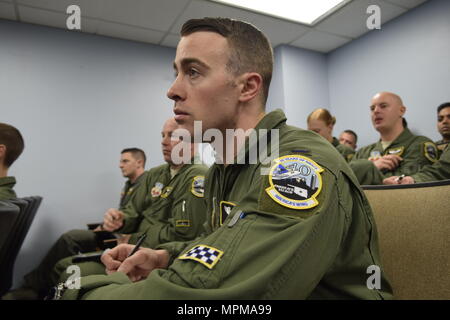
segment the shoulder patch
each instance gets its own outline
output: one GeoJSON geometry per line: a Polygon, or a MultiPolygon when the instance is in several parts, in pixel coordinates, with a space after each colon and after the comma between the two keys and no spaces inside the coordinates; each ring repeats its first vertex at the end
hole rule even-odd
{"type": "Polygon", "coordinates": [[[433,162],[436,162],[438,159],[438,151],[434,143],[430,142],[425,142],[424,145],[424,154],[427,159],[433,162]]]}
{"type": "Polygon", "coordinates": [[[298,155],[289,155],[275,159],[274,164],[270,170],[268,177],[270,186],[265,190],[272,200],[281,205],[293,209],[308,209],[316,206],[320,203],[316,199],[322,188],[322,176],[319,174],[325,170],[312,160],[306,157],[298,155]]]}
{"type": "Polygon", "coordinates": [[[204,197],[204,183],[205,177],[203,176],[195,176],[193,179],[191,187],[191,193],[198,197],[204,197]]]}
{"type": "Polygon", "coordinates": [[[387,149],[386,151],[386,155],[394,155],[401,156],[403,153],[405,148],[403,147],[405,146],[399,146],[401,147],[396,147],[387,149]]]}
{"type": "Polygon", "coordinates": [[[178,257],[178,259],[185,260],[193,260],[200,263],[210,269],[212,269],[218,262],[224,253],[224,252],[220,250],[210,246],[200,244],[195,246],[184,254],[178,257]]]}

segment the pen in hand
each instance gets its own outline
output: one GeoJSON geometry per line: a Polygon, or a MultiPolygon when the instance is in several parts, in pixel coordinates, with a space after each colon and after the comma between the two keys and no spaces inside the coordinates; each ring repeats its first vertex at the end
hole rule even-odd
{"type": "Polygon", "coordinates": [[[142,234],[138,239],[136,245],[133,249],[128,256],[129,257],[131,256],[138,251],[140,247],[145,239],[147,235],[146,233],[142,234]]]}
{"type": "Polygon", "coordinates": [[[405,174],[403,174],[397,178],[396,181],[396,182],[400,183],[401,181],[405,176],[405,174]]]}

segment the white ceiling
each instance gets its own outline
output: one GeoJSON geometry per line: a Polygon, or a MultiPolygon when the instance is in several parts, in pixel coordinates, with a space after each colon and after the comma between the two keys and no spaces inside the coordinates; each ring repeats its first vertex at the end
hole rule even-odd
{"type": "Polygon", "coordinates": [[[281,44],[287,44],[326,53],[331,51],[353,40],[370,31],[366,26],[366,21],[369,16],[366,12],[367,7],[374,4],[380,6],[382,26],[388,21],[427,1],[428,0],[352,0],[334,13],[312,27],[259,14],[205,0],[0,0],[0,19],[5,19],[65,29],[68,16],[65,11],[69,5],[76,4],[81,8],[81,31],[87,33],[155,44],[171,47],[175,47],[179,39],[178,33],[183,23],[190,18],[213,17],[229,17],[249,21],[262,30],[269,38],[274,47],[281,44]]]}

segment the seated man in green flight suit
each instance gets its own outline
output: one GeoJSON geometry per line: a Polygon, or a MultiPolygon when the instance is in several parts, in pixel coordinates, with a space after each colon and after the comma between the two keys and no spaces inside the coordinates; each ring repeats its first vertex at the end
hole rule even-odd
{"type": "MultiPolygon", "coordinates": [[[[105,215],[102,230],[114,232],[119,235],[118,243],[136,243],[138,237],[144,233],[148,235],[144,244],[148,246],[154,246],[169,241],[189,240],[195,238],[201,231],[205,218],[204,211],[203,188],[204,178],[207,168],[204,164],[182,163],[174,161],[172,151],[181,141],[170,138],[178,126],[172,117],[165,122],[162,132],[162,152],[166,164],[151,169],[139,176],[139,184],[135,186],[130,198],[125,204],[122,200],[120,210],[110,208],[105,215]]],[[[49,289],[59,278],[69,275],[65,273],[68,266],[72,265],[72,256],[79,252],[74,252],[75,245],[71,245],[66,241],[61,241],[59,245],[54,246],[40,266],[26,277],[27,283],[26,288],[36,293],[35,295],[23,295],[19,290],[13,291],[6,298],[24,299],[28,297],[35,298],[43,297],[48,293],[49,289]]],[[[94,262],[80,263],[82,274],[103,273],[105,269],[102,264],[94,262]]],[[[133,160],[120,165],[123,172],[132,171],[133,160]]],[[[95,250],[95,242],[91,246],[83,246],[83,253],[95,250]]],[[[191,155],[194,155],[194,144],[189,144],[191,155]]],[[[130,196],[130,190],[124,194],[130,196]]]]}
{"type": "Polygon", "coordinates": [[[450,102],[445,102],[438,106],[437,111],[437,128],[442,137],[442,139],[435,142],[439,152],[439,155],[441,155],[450,143],[450,102]]]}
{"type": "Polygon", "coordinates": [[[56,294],[64,299],[336,299],[388,299],[392,297],[391,288],[385,277],[379,257],[376,225],[368,202],[349,166],[336,149],[331,144],[315,133],[287,125],[286,118],[280,109],[266,114],[265,109],[273,66],[273,55],[271,46],[264,34],[249,23],[225,18],[190,19],[183,25],[174,63],[176,77],[167,94],[174,102],[175,120],[194,137],[200,120],[203,141],[214,143],[217,156],[216,163],[209,170],[206,177],[205,193],[207,219],[205,224],[206,232],[193,241],[171,242],[148,248],[142,248],[129,257],[134,245],[122,244],[103,254],[102,259],[106,266],[108,275],[93,275],[60,284],[56,294]],[[243,135],[248,135],[249,139],[239,140],[243,135]]]}
{"type": "Polygon", "coordinates": [[[380,140],[375,143],[359,149],[354,156],[350,164],[361,185],[382,184],[384,178],[392,176],[398,176],[403,174],[410,175],[418,171],[425,165],[434,163],[438,158],[438,152],[434,143],[428,137],[413,135],[406,125],[406,121],[403,117],[406,111],[406,109],[401,98],[396,94],[388,92],[379,92],[372,98],[370,108],[372,123],[374,127],[380,134],[380,140]]]}
{"type": "Polygon", "coordinates": [[[0,123],[0,200],[6,200],[16,198],[17,196],[13,188],[16,183],[16,179],[12,176],[8,176],[8,171],[10,167],[21,154],[24,149],[24,140],[19,130],[8,124],[4,123],[0,123]]]}

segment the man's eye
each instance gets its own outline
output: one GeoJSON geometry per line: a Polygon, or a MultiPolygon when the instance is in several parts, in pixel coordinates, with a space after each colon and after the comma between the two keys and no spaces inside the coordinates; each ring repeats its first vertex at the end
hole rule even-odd
{"type": "Polygon", "coordinates": [[[197,77],[199,74],[200,73],[196,70],[191,68],[191,69],[188,70],[188,75],[192,78],[197,77]]]}

